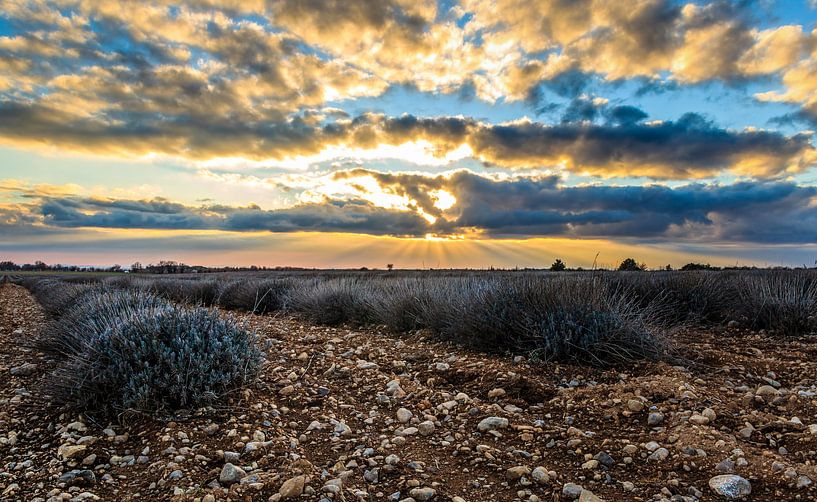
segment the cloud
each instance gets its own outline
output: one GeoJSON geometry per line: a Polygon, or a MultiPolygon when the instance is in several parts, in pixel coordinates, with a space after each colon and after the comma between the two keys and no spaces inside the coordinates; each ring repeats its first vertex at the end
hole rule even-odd
{"type": "MultiPolygon", "coordinates": [[[[728,170],[741,175],[768,177],[801,172],[814,165],[817,157],[808,135],[785,136],[776,132],[757,130],[734,131],[720,128],[696,114],[687,114],[675,121],[648,123],[633,121],[641,115],[635,110],[611,110],[612,123],[571,122],[555,125],[526,121],[495,125],[461,117],[422,118],[409,115],[399,117],[365,114],[350,120],[342,117],[319,124],[296,116],[282,121],[271,120],[245,121],[218,115],[193,119],[157,114],[122,114],[118,124],[87,118],[72,117],[60,111],[35,105],[0,104],[0,138],[14,144],[47,144],[83,151],[133,156],[158,153],[195,159],[240,156],[248,159],[285,161],[299,157],[319,156],[323,152],[341,147],[351,150],[373,150],[382,145],[398,146],[413,142],[426,142],[437,156],[443,157],[465,146],[481,161],[506,168],[547,167],[604,177],[643,176],[659,179],[707,178],[728,170]],[[629,119],[622,121],[621,113],[629,114],[629,119]]],[[[569,118],[591,119],[597,115],[598,105],[590,102],[590,113],[569,118]]]]}
{"type": "Polygon", "coordinates": [[[817,187],[802,187],[790,182],[739,182],[731,184],[688,184],[673,188],[661,185],[634,186],[564,185],[558,176],[489,177],[462,170],[439,176],[404,173],[386,173],[359,169],[336,172],[332,179],[351,188],[347,194],[269,211],[256,205],[238,207],[218,205],[190,206],[164,199],[125,199],[49,195],[29,196],[25,203],[0,205],[0,223],[8,235],[26,235],[75,229],[118,229],[197,230],[237,232],[335,232],[390,236],[465,235],[477,238],[540,237],[623,239],[673,243],[686,242],[708,243],[743,242],[774,244],[817,243],[817,187]],[[384,196],[401,196],[410,201],[401,209],[379,206],[373,190],[384,196]]]}
{"type": "Polygon", "coordinates": [[[741,182],[730,185],[691,184],[673,188],[660,185],[636,186],[562,186],[558,177],[491,179],[463,170],[447,176],[427,177],[411,174],[394,174],[356,170],[336,175],[342,178],[372,176],[385,190],[407,194],[425,211],[436,215],[461,232],[469,229],[493,236],[555,236],[615,238],[657,238],[671,241],[687,240],[780,243],[815,242],[817,234],[813,225],[817,216],[817,187],[802,187],[786,182],[741,182]],[[436,210],[429,195],[440,190],[448,192],[458,201],[448,210],[436,210]]]}
{"type": "Polygon", "coordinates": [[[216,206],[191,207],[161,199],[143,200],[116,200],[96,198],[43,198],[41,202],[31,207],[26,217],[30,219],[41,215],[43,225],[66,228],[106,228],[129,229],[254,231],[285,232],[341,232],[377,235],[412,236],[423,236],[428,229],[426,220],[414,213],[404,212],[378,207],[369,202],[361,200],[328,200],[322,203],[301,204],[290,208],[275,210],[263,210],[256,206],[238,207],[216,206]]]}
{"type": "Polygon", "coordinates": [[[813,61],[814,34],[805,33],[799,24],[759,29],[749,2],[713,1],[681,5],[671,0],[633,0],[614,2],[599,0],[500,0],[496,2],[466,0],[445,10],[436,0],[368,0],[352,2],[337,0],[295,0],[236,2],[203,1],[174,6],[168,2],[137,3],[126,1],[13,2],[3,7],[13,33],[0,38],[0,90],[16,101],[41,98],[65,105],[80,99],[99,106],[96,96],[125,98],[129,108],[159,106],[196,115],[207,102],[215,111],[239,115],[295,113],[301,106],[321,106],[324,102],[380,95],[392,85],[405,84],[427,92],[457,92],[467,88],[486,101],[529,99],[543,86],[562,95],[578,96],[590,75],[611,81],[640,78],[687,84],[716,80],[730,82],[785,73],[803,61],[813,61]],[[176,100],[167,93],[180,87],[190,96],[176,100]]]}
{"type": "MultiPolygon", "coordinates": [[[[546,0],[532,4],[525,0],[467,1],[444,12],[435,1],[387,1],[287,0],[276,2],[202,2],[182,6],[76,1],[60,7],[49,2],[12,2],[4,13],[13,32],[0,38],[0,142],[25,146],[47,145],[107,155],[136,156],[162,154],[198,159],[241,156],[256,161],[314,155],[330,147],[371,148],[377,140],[392,146],[416,139],[389,134],[388,126],[398,130],[403,118],[379,119],[380,127],[365,115],[353,119],[310,115],[326,103],[380,95],[393,84],[406,84],[430,93],[469,90],[487,101],[529,99],[540,111],[553,110],[544,93],[573,99],[563,114],[564,122],[594,121],[602,116],[603,108],[585,98],[591,80],[645,79],[654,86],[681,85],[717,80],[733,83],[757,77],[781,75],[784,89],[757,94],[757,99],[799,104],[812,117],[817,109],[814,78],[816,35],[795,24],[762,29],[754,27],[750,9],[742,3],[720,1],[680,6],[668,0],[643,0],[628,2],[546,0]]],[[[490,125],[464,118],[469,134],[459,134],[455,147],[468,144],[482,161],[506,167],[566,164],[568,169],[605,176],[622,174],[657,177],[709,176],[721,168],[744,174],[771,175],[800,171],[813,159],[804,140],[763,133],[691,130],[677,122],[648,127],[632,117],[611,117],[608,126],[490,125]],[[505,141],[524,143],[517,153],[502,146],[505,141]],[[635,148],[646,149],[646,160],[635,159],[635,148]],[[672,141],[664,133],[678,134],[672,141]],[[690,164],[698,156],[702,165],[690,164]]],[[[412,129],[442,151],[450,151],[454,139],[438,133],[450,119],[442,117],[412,129]]]]}

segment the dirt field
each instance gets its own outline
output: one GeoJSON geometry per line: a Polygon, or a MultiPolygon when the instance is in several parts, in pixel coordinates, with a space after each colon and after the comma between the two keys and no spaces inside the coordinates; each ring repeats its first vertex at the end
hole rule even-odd
{"type": "Polygon", "coordinates": [[[290,318],[267,316],[246,317],[266,346],[268,362],[257,386],[231,398],[224,408],[195,410],[162,419],[124,415],[118,423],[95,423],[87,417],[64,413],[50,405],[39,386],[51,363],[26,346],[46,318],[25,288],[6,284],[0,292],[0,500],[344,500],[491,501],[530,500],[727,500],[708,485],[715,475],[736,474],[751,482],[751,501],[817,500],[817,362],[817,339],[786,340],[733,330],[678,335],[676,341],[688,361],[682,367],[650,362],[609,372],[564,365],[529,365],[525,361],[468,352],[451,345],[435,343],[420,334],[404,338],[376,332],[309,326],[290,318]]]}

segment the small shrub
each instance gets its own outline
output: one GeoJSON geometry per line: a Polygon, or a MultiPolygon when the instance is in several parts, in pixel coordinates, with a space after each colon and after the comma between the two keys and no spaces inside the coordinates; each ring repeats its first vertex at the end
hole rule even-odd
{"type": "Polygon", "coordinates": [[[640,306],[625,290],[612,288],[599,277],[559,276],[555,277],[530,276],[519,278],[508,277],[467,279],[459,282],[456,288],[447,291],[445,298],[430,305],[431,309],[423,318],[435,317],[437,324],[429,326],[443,338],[488,351],[524,353],[540,360],[579,363],[597,366],[611,366],[633,360],[647,358],[660,359],[669,356],[669,345],[661,333],[663,329],[659,305],[640,306]]]}
{"type": "Polygon", "coordinates": [[[644,308],[661,304],[665,322],[673,326],[686,325],[710,325],[724,322],[737,301],[737,291],[732,276],[724,272],[716,273],[701,271],[652,272],[643,274],[632,274],[606,273],[605,280],[615,289],[627,290],[644,308]]]}
{"type": "Polygon", "coordinates": [[[85,283],[69,283],[55,278],[25,278],[23,284],[34,296],[47,314],[52,317],[58,317],[64,313],[79,301],[83,295],[87,294],[93,290],[93,286],[85,283]]]}
{"type": "Polygon", "coordinates": [[[813,332],[817,327],[817,277],[801,272],[775,272],[742,276],[740,281],[738,311],[747,326],[756,329],[770,329],[785,335],[799,335],[813,332]]]}
{"type": "Polygon", "coordinates": [[[241,279],[225,283],[220,290],[218,297],[218,305],[230,310],[242,310],[260,314],[282,310],[286,307],[289,301],[290,293],[294,286],[293,281],[285,279],[253,280],[241,279]]]}
{"type": "Polygon", "coordinates": [[[438,286],[436,281],[411,278],[404,278],[387,281],[380,285],[375,293],[369,295],[369,305],[373,321],[377,324],[385,326],[392,332],[406,332],[425,327],[429,324],[424,322],[423,315],[429,308],[429,304],[433,302],[433,289],[438,286]]]}
{"type": "Polygon", "coordinates": [[[49,388],[56,401],[81,409],[103,414],[126,410],[155,411],[193,407],[211,403],[220,396],[246,383],[260,368],[262,356],[256,344],[255,336],[234,323],[207,309],[157,303],[130,313],[87,340],[81,351],[65,361],[50,379],[49,388]]]}
{"type": "Polygon", "coordinates": [[[362,325],[371,323],[374,319],[371,308],[373,291],[369,284],[351,278],[319,279],[303,282],[293,289],[290,308],[300,314],[308,320],[317,324],[335,326],[346,323],[362,325]]]}
{"type": "Polygon", "coordinates": [[[45,353],[58,358],[72,357],[81,354],[102,335],[125,321],[137,315],[143,310],[169,305],[167,301],[142,290],[120,290],[98,287],[90,289],[83,295],[62,315],[44,325],[39,335],[34,342],[34,346],[45,353]]]}
{"type": "Polygon", "coordinates": [[[214,304],[219,296],[220,290],[219,282],[213,279],[186,279],[175,278],[171,279],[158,279],[149,284],[151,289],[157,295],[175,302],[188,304],[209,306],[214,304]]]}

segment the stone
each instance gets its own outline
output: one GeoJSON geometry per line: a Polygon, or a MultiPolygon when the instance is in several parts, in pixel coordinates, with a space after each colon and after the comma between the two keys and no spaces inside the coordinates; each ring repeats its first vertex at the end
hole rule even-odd
{"type": "Polygon", "coordinates": [[[716,465],[716,469],[720,471],[729,473],[734,472],[735,468],[735,462],[730,459],[725,459],[716,465]]]}
{"type": "Polygon", "coordinates": [[[579,497],[578,502],[603,502],[602,499],[597,496],[588,490],[584,489],[581,493],[579,497]]]}
{"type": "Polygon", "coordinates": [[[82,445],[62,444],[58,449],[58,454],[63,460],[67,460],[84,456],[84,452],[86,451],[87,447],[86,445],[82,445]]]}
{"type": "Polygon", "coordinates": [[[585,470],[594,470],[598,468],[599,466],[599,461],[594,459],[592,459],[580,465],[582,466],[580,467],[585,470]]]}
{"type": "Polygon", "coordinates": [[[428,436],[434,433],[435,427],[434,423],[428,420],[418,424],[417,430],[418,429],[420,435],[424,436],[428,436]]]}
{"type": "Polygon", "coordinates": [[[428,501],[435,497],[437,491],[432,488],[428,487],[419,487],[411,489],[409,493],[411,497],[420,502],[428,501]]]}
{"type": "Polygon", "coordinates": [[[63,474],[59,477],[59,482],[67,484],[69,486],[90,486],[96,483],[96,477],[93,471],[85,469],[81,470],[73,470],[63,474]]]}
{"type": "Polygon", "coordinates": [[[379,468],[374,468],[364,472],[364,480],[370,484],[374,484],[378,482],[379,478],[379,468]]]}
{"type": "Polygon", "coordinates": [[[485,432],[498,429],[503,429],[508,427],[509,423],[507,419],[500,417],[492,416],[484,419],[478,424],[477,429],[481,432],[485,432]]]}
{"type": "Polygon", "coordinates": [[[37,365],[33,363],[25,363],[21,365],[10,369],[10,374],[13,376],[29,376],[33,374],[37,371],[37,365]]]}
{"type": "Polygon", "coordinates": [[[489,399],[499,398],[504,396],[506,395],[506,391],[502,388],[494,388],[489,391],[487,395],[489,399]]]}
{"type": "Polygon", "coordinates": [[[371,369],[375,369],[379,367],[377,363],[361,360],[357,362],[357,368],[363,370],[371,369]]]}
{"type": "Polygon", "coordinates": [[[627,409],[632,412],[640,412],[644,407],[644,405],[642,401],[634,399],[632,399],[627,402],[627,409]]]}
{"type": "Polygon", "coordinates": [[[662,447],[655,450],[648,458],[650,460],[659,462],[665,460],[669,455],[669,451],[665,448],[662,447]]]}
{"type": "Polygon", "coordinates": [[[278,492],[281,497],[281,500],[287,500],[299,497],[304,491],[307,479],[306,476],[301,475],[289,479],[283,483],[278,492]]]}
{"type": "Polygon", "coordinates": [[[87,427],[84,423],[77,421],[71,423],[66,426],[66,429],[79,432],[85,432],[87,431],[87,427]]]}
{"type": "Polygon", "coordinates": [[[411,419],[413,417],[413,413],[409,410],[405,408],[399,408],[396,413],[397,420],[401,423],[408,423],[411,419]]]}
{"type": "Polygon", "coordinates": [[[777,397],[780,395],[780,391],[769,385],[763,385],[756,390],[755,394],[765,399],[772,399],[777,397]]]}
{"type": "Polygon", "coordinates": [[[710,419],[705,416],[697,414],[695,414],[689,418],[689,422],[695,425],[705,425],[709,424],[710,420],[710,419]]]}
{"type": "Polygon", "coordinates": [[[655,411],[648,414],[647,422],[649,426],[657,426],[663,423],[665,416],[660,412],[655,411]]]}
{"type": "Polygon", "coordinates": [[[615,460],[606,452],[603,451],[598,453],[593,458],[606,467],[611,467],[615,464],[615,460]]]}
{"type": "Polygon", "coordinates": [[[228,462],[224,464],[219,476],[219,481],[220,483],[229,485],[237,482],[247,474],[243,469],[232,464],[228,462]]]}
{"type": "Polygon", "coordinates": [[[343,480],[339,478],[334,478],[336,479],[331,479],[325,483],[323,487],[322,486],[322,491],[329,493],[335,494],[339,494],[342,490],[343,480]]]}
{"type": "Polygon", "coordinates": [[[726,474],[713,477],[709,480],[709,487],[716,493],[730,500],[735,500],[743,498],[751,494],[751,486],[749,481],[737,475],[731,474],[726,474]]]}
{"type": "Polygon", "coordinates": [[[534,469],[531,473],[531,478],[538,483],[547,483],[551,480],[547,471],[544,467],[539,466],[534,469]]]}
{"type": "Polygon", "coordinates": [[[506,478],[510,481],[516,481],[520,479],[525,476],[530,475],[531,471],[528,467],[524,466],[515,466],[517,467],[512,467],[506,470],[506,478]]]}
{"type": "Polygon", "coordinates": [[[563,496],[569,500],[573,500],[579,498],[583,490],[583,486],[572,483],[566,483],[563,487],[562,492],[563,496]]]}

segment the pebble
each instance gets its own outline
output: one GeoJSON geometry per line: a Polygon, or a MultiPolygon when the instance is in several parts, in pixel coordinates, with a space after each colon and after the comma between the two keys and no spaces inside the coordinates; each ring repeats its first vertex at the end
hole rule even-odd
{"type": "Polygon", "coordinates": [[[435,425],[434,422],[427,420],[418,424],[417,428],[421,436],[427,436],[432,435],[435,429],[435,425]]]}
{"type": "Polygon", "coordinates": [[[662,447],[655,450],[648,458],[653,461],[657,461],[659,462],[665,460],[669,455],[669,451],[665,448],[662,447]]]}
{"type": "Polygon", "coordinates": [[[516,481],[520,479],[525,476],[529,475],[532,471],[526,466],[516,466],[510,468],[506,470],[506,478],[510,481],[516,481]]]}
{"type": "Polygon", "coordinates": [[[562,493],[568,500],[572,500],[576,499],[581,496],[581,494],[583,491],[583,487],[580,485],[572,483],[566,483],[562,489],[562,493]]]}
{"type": "Polygon", "coordinates": [[[539,483],[547,483],[551,480],[549,474],[545,468],[540,466],[535,468],[531,473],[531,478],[535,481],[539,483]]]}
{"type": "Polygon", "coordinates": [[[228,462],[229,463],[224,464],[219,476],[219,481],[224,484],[232,484],[237,482],[247,474],[243,469],[232,464],[228,462]]]}
{"type": "Polygon", "coordinates": [[[716,493],[730,500],[736,500],[748,496],[751,492],[751,486],[749,481],[737,475],[731,474],[726,474],[713,477],[709,480],[709,487],[716,493]]]}
{"type": "Polygon", "coordinates": [[[86,470],[72,470],[60,476],[59,482],[64,483],[70,486],[90,486],[96,484],[96,477],[93,471],[85,469],[86,470]]]}
{"type": "Polygon", "coordinates": [[[84,452],[86,451],[87,447],[86,445],[82,445],[62,444],[58,449],[58,454],[63,460],[67,460],[84,456],[84,452]]]}
{"type": "Polygon", "coordinates": [[[648,414],[647,422],[649,426],[657,426],[663,423],[665,416],[660,412],[652,412],[648,414]]]}
{"type": "Polygon", "coordinates": [[[506,395],[506,391],[502,388],[495,388],[488,391],[487,396],[490,399],[498,398],[502,397],[506,395]]]}
{"type": "Polygon", "coordinates": [[[508,427],[509,421],[505,418],[493,416],[492,417],[488,417],[479,422],[477,429],[481,432],[485,432],[498,429],[503,429],[508,427]]]}
{"type": "Polygon", "coordinates": [[[419,487],[411,489],[409,493],[411,497],[420,502],[428,501],[435,497],[436,493],[435,489],[428,487],[419,487]]]}
{"type": "Polygon", "coordinates": [[[305,485],[308,477],[301,475],[289,479],[283,483],[278,492],[282,500],[287,500],[299,497],[304,491],[305,485]]]}
{"type": "Polygon", "coordinates": [[[38,366],[33,363],[25,363],[21,365],[10,369],[10,374],[13,376],[29,376],[33,374],[37,371],[38,366]]]}
{"type": "Polygon", "coordinates": [[[756,390],[755,395],[759,396],[765,399],[778,397],[780,395],[780,391],[769,385],[763,385],[756,390]]]}
{"type": "Polygon", "coordinates": [[[639,400],[632,399],[627,402],[627,409],[632,412],[638,412],[642,411],[644,407],[644,403],[643,402],[639,400]]]}
{"type": "Polygon", "coordinates": [[[409,410],[405,408],[399,408],[396,413],[397,420],[401,423],[408,423],[411,419],[413,417],[413,413],[409,410]]]}

